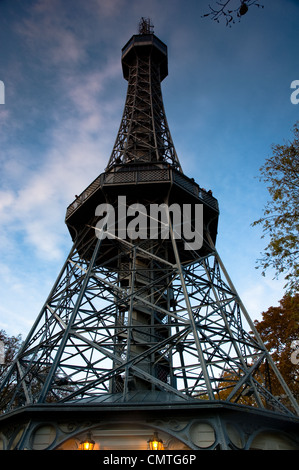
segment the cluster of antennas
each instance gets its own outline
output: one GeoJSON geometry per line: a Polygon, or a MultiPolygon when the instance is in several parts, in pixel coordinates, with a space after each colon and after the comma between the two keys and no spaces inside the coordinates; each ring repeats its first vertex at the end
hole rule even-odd
{"type": "Polygon", "coordinates": [[[142,34],[153,34],[154,31],[154,27],[152,23],[151,22],[150,18],[146,18],[142,17],[139,24],[139,33],[142,34]]]}

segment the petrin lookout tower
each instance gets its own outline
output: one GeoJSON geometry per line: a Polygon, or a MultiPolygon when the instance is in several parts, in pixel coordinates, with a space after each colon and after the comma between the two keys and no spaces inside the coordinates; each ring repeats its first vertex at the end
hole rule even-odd
{"type": "Polygon", "coordinates": [[[119,130],[107,167],[67,208],[66,223],[74,244],[35,323],[0,387],[0,444],[5,449],[133,449],[162,448],[170,450],[193,449],[298,448],[298,405],[263,344],[224,267],[215,247],[219,212],[217,200],[183,173],[170,133],[162,100],[161,83],[168,74],[167,46],[153,34],[151,22],[142,18],[138,35],[132,36],[122,51],[123,76],[128,82],[127,96],[119,130]],[[273,376],[281,385],[281,396],[274,396],[270,390],[273,376]]]}

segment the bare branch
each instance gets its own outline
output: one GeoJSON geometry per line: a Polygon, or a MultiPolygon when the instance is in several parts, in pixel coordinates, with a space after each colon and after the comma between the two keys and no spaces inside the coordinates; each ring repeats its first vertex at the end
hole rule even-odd
{"type": "Polygon", "coordinates": [[[222,2],[216,1],[214,6],[209,5],[210,11],[201,17],[209,17],[213,20],[219,23],[221,18],[225,19],[227,26],[231,27],[231,24],[234,24],[237,19],[241,20],[241,17],[245,15],[248,11],[250,6],[255,6],[259,7],[264,8],[264,6],[260,4],[259,0],[238,0],[238,4],[236,7],[236,2],[233,0],[229,0],[222,2]]]}

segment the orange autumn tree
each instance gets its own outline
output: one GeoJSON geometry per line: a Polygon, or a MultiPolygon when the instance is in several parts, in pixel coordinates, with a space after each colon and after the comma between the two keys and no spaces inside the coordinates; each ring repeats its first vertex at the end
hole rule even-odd
{"type": "MultiPolygon", "coordinates": [[[[299,294],[292,295],[286,294],[276,307],[270,307],[267,311],[262,313],[262,319],[259,323],[256,319],[254,323],[265,345],[268,350],[295,398],[297,401],[299,398],[299,294]]],[[[281,391],[280,386],[277,381],[276,377],[270,376],[273,395],[281,395],[281,391]]]]}
{"type": "MultiPolygon", "coordinates": [[[[267,311],[262,313],[262,321],[255,320],[255,326],[268,351],[296,400],[299,400],[299,293],[293,296],[286,294],[276,307],[270,307],[267,311]]],[[[279,397],[282,403],[284,402],[284,393],[276,377],[265,362],[259,369],[260,375],[255,375],[255,379],[266,386],[273,395],[279,397]]],[[[226,400],[234,386],[238,378],[236,372],[228,370],[224,373],[220,383],[219,400],[226,400]]],[[[254,406],[254,402],[250,394],[243,394],[241,390],[238,403],[251,406],[254,406]]]]}

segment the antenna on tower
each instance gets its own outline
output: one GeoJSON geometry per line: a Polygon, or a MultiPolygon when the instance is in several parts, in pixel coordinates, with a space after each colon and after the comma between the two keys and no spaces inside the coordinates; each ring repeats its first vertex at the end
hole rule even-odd
{"type": "Polygon", "coordinates": [[[150,18],[146,18],[142,17],[139,24],[139,34],[153,34],[154,30],[153,28],[154,28],[153,24],[151,24],[151,22],[150,18]]]}

